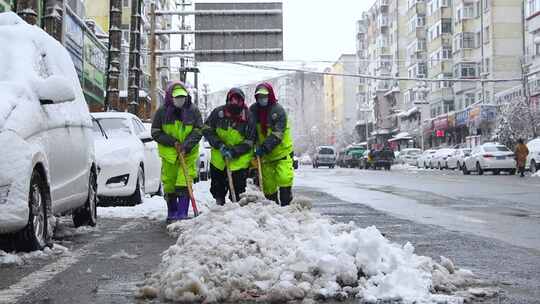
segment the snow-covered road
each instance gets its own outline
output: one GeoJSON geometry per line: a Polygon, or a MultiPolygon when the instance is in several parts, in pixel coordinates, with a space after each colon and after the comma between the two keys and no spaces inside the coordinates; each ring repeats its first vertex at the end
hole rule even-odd
{"type": "Polygon", "coordinates": [[[440,225],[448,229],[471,233],[476,235],[498,239],[514,245],[540,250],[540,180],[533,177],[521,179],[516,176],[475,176],[477,175],[465,176],[456,171],[420,170],[409,168],[400,168],[391,172],[353,169],[313,169],[304,167],[297,172],[296,186],[317,189],[335,196],[345,201],[366,205],[402,218],[409,219],[420,223],[440,225]]]}

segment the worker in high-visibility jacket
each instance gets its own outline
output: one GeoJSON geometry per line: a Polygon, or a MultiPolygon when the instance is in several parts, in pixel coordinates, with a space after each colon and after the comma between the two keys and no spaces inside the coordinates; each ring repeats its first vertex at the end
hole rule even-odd
{"type": "Polygon", "coordinates": [[[245,103],[245,96],[242,90],[233,87],[228,93],[226,97],[226,104],[215,108],[207,119],[204,126],[203,133],[211,147],[211,166],[210,170],[211,182],[211,186],[210,190],[218,205],[224,205],[227,193],[230,192],[228,177],[226,171],[227,169],[231,171],[233,185],[236,198],[239,198],[240,194],[245,192],[249,166],[253,156],[253,152],[255,141],[257,136],[255,122],[245,103]]]}
{"type": "Polygon", "coordinates": [[[261,158],[262,164],[262,183],[265,196],[270,199],[283,206],[289,205],[293,198],[292,189],[294,174],[292,154],[293,150],[293,143],[290,126],[285,109],[279,104],[274,92],[272,85],[268,83],[261,83],[256,87],[255,94],[256,101],[250,108],[257,125],[257,146],[255,152],[256,156],[261,158]]]}
{"type": "Polygon", "coordinates": [[[187,188],[187,181],[181,165],[178,153],[183,153],[185,160],[189,177],[193,180],[197,176],[196,164],[199,154],[199,142],[202,137],[202,130],[203,124],[201,114],[197,106],[193,103],[186,87],[181,81],[171,82],[166,91],[165,104],[156,111],[151,128],[152,137],[158,144],[158,150],[162,161],[161,178],[168,210],[167,220],[168,222],[187,218],[190,200],[187,188]]]}

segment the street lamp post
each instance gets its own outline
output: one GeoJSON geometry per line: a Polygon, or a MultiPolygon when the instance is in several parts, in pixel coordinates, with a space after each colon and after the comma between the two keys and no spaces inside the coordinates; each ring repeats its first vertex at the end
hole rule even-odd
{"type": "Polygon", "coordinates": [[[418,82],[415,87],[414,90],[416,94],[417,97],[415,99],[414,104],[420,106],[420,124],[419,128],[421,140],[421,148],[423,152],[425,150],[424,141],[424,136],[423,125],[422,123],[424,119],[424,106],[429,105],[429,103],[426,99],[426,96],[429,91],[427,87],[427,83],[425,82],[418,82]]]}

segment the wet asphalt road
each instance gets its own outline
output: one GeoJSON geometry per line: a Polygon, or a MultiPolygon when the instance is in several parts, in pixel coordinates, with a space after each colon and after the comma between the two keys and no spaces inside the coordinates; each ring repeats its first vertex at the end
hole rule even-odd
{"type": "MultiPolygon", "coordinates": [[[[457,266],[472,270],[489,284],[500,287],[502,292],[499,296],[482,303],[540,303],[540,251],[537,246],[539,230],[540,178],[524,180],[502,176],[473,176],[464,178],[456,173],[435,171],[423,172],[406,171],[378,172],[352,169],[326,170],[301,169],[295,193],[312,199],[315,209],[340,221],[354,221],[361,226],[375,225],[391,240],[402,244],[409,241],[414,245],[418,254],[430,256],[437,260],[442,255],[451,258],[457,266]],[[498,222],[492,223],[487,219],[498,218],[501,227],[507,227],[506,218],[516,217],[512,222],[518,229],[499,228],[487,233],[498,222]],[[510,236],[520,231],[527,231],[524,236],[510,236]],[[532,240],[528,246],[519,246],[528,239],[532,240]],[[454,189],[461,189],[459,194],[453,194],[454,189]]],[[[164,223],[142,218],[138,219],[101,219],[97,229],[80,235],[59,237],[56,242],[70,249],[71,255],[33,261],[23,266],[0,266],[0,303],[140,303],[133,297],[137,283],[144,280],[145,274],[155,270],[161,259],[160,254],[176,241],[166,234],[164,223]],[[111,258],[123,250],[133,258],[111,258]]]]}

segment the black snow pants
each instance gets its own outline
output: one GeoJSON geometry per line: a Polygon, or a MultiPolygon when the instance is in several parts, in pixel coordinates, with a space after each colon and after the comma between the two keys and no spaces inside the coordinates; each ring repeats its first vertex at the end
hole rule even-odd
{"type": "MultiPolygon", "coordinates": [[[[229,186],[227,174],[226,169],[222,171],[212,165],[210,169],[211,181],[211,186],[210,191],[214,198],[219,203],[225,202],[225,198],[229,190],[229,186]]],[[[248,174],[248,169],[241,169],[243,170],[232,171],[232,177],[233,181],[237,200],[241,199],[240,198],[240,194],[245,192],[246,188],[246,181],[248,174]]],[[[232,200],[230,193],[228,197],[232,200]]]]}

